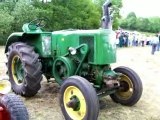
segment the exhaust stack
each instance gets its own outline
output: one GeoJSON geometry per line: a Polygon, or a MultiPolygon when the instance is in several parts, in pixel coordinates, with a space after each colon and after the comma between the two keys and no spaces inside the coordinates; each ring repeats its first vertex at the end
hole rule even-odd
{"type": "Polygon", "coordinates": [[[103,8],[103,16],[101,20],[102,22],[102,28],[107,29],[112,29],[112,25],[110,13],[110,9],[109,9],[112,5],[111,1],[110,0],[106,0],[106,1],[103,5],[102,10],[103,8]]]}

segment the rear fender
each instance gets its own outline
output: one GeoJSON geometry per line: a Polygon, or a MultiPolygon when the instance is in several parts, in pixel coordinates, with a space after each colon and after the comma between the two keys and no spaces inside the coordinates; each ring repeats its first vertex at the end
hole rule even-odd
{"type": "Polygon", "coordinates": [[[8,50],[8,48],[12,43],[17,42],[22,40],[22,37],[24,33],[22,32],[15,32],[17,33],[13,33],[8,37],[5,47],[5,54],[8,50]]]}
{"type": "Polygon", "coordinates": [[[7,53],[8,49],[8,48],[12,43],[19,42],[27,42],[32,41],[33,38],[39,38],[37,37],[41,34],[39,33],[34,34],[28,33],[20,32],[17,32],[13,33],[8,37],[5,48],[5,53],[7,53]]]}

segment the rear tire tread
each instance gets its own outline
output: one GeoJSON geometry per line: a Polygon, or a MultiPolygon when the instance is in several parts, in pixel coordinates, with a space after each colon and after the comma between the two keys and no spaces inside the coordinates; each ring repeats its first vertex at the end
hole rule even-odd
{"type": "Polygon", "coordinates": [[[9,47],[9,49],[8,54],[9,52],[8,59],[8,65],[7,63],[8,68],[8,72],[10,79],[10,83],[11,81],[13,91],[17,94],[19,94],[23,96],[29,97],[33,96],[37,93],[41,86],[40,87],[40,83],[42,79],[42,71],[41,73],[42,66],[38,59],[39,55],[34,52],[33,47],[30,46],[24,43],[17,42],[12,44],[9,47]],[[17,89],[17,84],[16,86],[12,77],[11,65],[12,59],[14,55],[18,55],[20,57],[24,71],[25,75],[24,74],[25,85],[21,86],[23,87],[19,89],[17,89]]]}

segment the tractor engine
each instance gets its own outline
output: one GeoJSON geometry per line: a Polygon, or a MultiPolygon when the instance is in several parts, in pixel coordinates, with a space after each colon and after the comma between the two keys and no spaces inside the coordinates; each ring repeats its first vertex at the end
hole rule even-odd
{"type": "Polygon", "coordinates": [[[110,81],[115,78],[116,74],[112,71],[111,72],[110,64],[116,62],[116,52],[115,35],[113,31],[111,30],[104,29],[101,29],[97,30],[65,30],[53,32],[52,37],[54,38],[53,43],[51,48],[55,48],[54,50],[55,60],[53,64],[53,75],[59,84],[60,84],[64,81],[63,80],[72,75],[78,75],[84,77],[95,84],[95,87],[100,88],[103,84],[104,83],[111,87],[111,83],[115,83],[113,81],[108,83],[108,79],[110,81]]]}

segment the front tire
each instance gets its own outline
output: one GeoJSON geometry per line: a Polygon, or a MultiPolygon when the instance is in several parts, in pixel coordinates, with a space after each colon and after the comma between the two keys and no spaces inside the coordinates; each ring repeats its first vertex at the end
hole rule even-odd
{"type": "Polygon", "coordinates": [[[60,98],[60,103],[61,109],[66,120],[97,120],[98,115],[99,111],[99,103],[97,95],[95,90],[91,84],[85,79],[81,77],[77,76],[74,76],[67,78],[62,85],[60,91],[60,95],[59,100],[60,98]]]}
{"type": "Polygon", "coordinates": [[[8,69],[9,79],[11,83],[13,91],[17,94],[27,97],[29,97],[33,96],[37,93],[41,86],[40,87],[40,83],[42,79],[42,75],[41,70],[42,66],[38,59],[39,55],[34,52],[33,47],[30,46],[24,43],[16,42],[18,43],[13,43],[13,44],[9,46],[9,50],[7,54],[8,56],[8,61],[7,65],[8,69]]]}
{"type": "Polygon", "coordinates": [[[3,111],[0,112],[1,116],[2,119],[5,120],[29,120],[29,117],[28,112],[22,101],[17,95],[11,94],[7,94],[3,96],[0,101],[0,106],[2,107],[3,111]]]}
{"type": "Polygon", "coordinates": [[[131,69],[127,67],[118,67],[114,69],[115,72],[123,74],[120,77],[120,89],[115,93],[110,95],[110,96],[114,102],[122,104],[122,105],[131,106],[137,103],[139,100],[142,94],[143,88],[142,83],[140,78],[137,74],[136,72],[131,69]]]}

